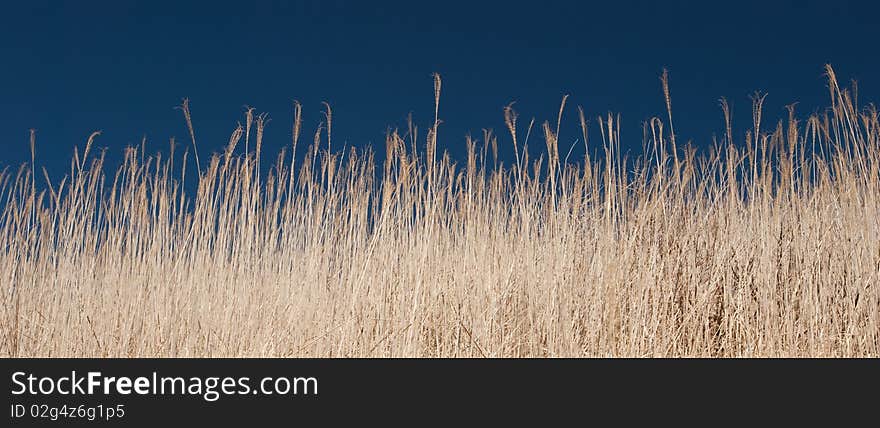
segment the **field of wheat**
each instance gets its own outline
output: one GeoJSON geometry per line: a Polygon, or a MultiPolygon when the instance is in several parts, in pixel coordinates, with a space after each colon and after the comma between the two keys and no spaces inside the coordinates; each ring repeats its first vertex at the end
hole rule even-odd
{"type": "MultiPolygon", "coordinates": [[[[675,140],[668,84],[662,79],[669,112],[644,124],[643,154],[631,160],[621,155],[618,118],[609,115],[589,122],[579,110],[587,157],[572,163],[559,149],[559,121],[523,124],[511,107],[504,110],[505,132],[467,140],[467,157],[457,164],[438,144],[438,117],[423,135],[413,128],[388,134],[381,161],[368,150],[334,151],[330,106],[304,157],[281,152],[269,169],[261,165],[264,117],[247,112],[245,123],[233,132],[225,151],[199,160],[195,135],[175,154],[147,156],[141,148],[129,148],[116,172],[104,170],[104,154],[91,150],[96,134],[74,156],[66,179],[50,181],[50,174],[27,165],[0,173],[0,357],[83,356],[569,357],[592,356],[880,356],[880,123],[874,107],[860,107],[827,67],[831,107],[803,120],[792,115],[769,126],[761,120],[762,97],[755,97],[751,130],[741,139],[734,138],[726,101],[720,107],[727,129],[722,138],[699,151],[675,140]],[[542,156],[529,158],[527,133],[540,142],[542,156]],[[499,151],[513,152],[516,162],[499,162],[499,151]],[[197,186],[184,180],[199,174],[197,186]]],[[[291,152],[301,143],[301,106],[294,104],[291,152]]],[[[439,103],[441,79],[435,78],[435,95],[439,103]]],[[[187,102],[181,108],[192,132],[187,102]]]]}

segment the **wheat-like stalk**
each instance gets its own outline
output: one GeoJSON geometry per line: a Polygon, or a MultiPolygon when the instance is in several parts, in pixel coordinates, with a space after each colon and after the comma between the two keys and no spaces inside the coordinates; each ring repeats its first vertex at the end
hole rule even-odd
{"type": "MultiPolygon", "coordinates": [[[[627,356],[880,356],[880,125],[876,109],[858,107],[856,95],[839,86],[831,67],[827,68],[832,108],[799,121],[792,106],[775,128],[762,129],[762,94],[754,97],[752,125],[743,143],[733,136],[729,104],[720,100],[726,136],[704,152],[675,144],[667,73],[661,77],[668,119],[652,118],[643,125],[644,153],[632,161],[622,155],[619,116],[596,118],[605,156],[589,158],[587,119],[582,108],[577,112],[587,156],[578,163],[559,160],[563,97],[555,128],[547,121],[541,126],[547,152],[529,161],[528,136],[519,142],[512,105],[502,111],[517,165],[507,170],[498,158],[497,137],[486,129],[480,138],[465,138],[467,159],[461,168],[446,154],[434,159],[438,136],[440,79],[435,75],[435,121],[421,137],[411,120],[405,133],[387,132],[383,168],[377,171],[372,149],[331,152],[331,112],[329,105],[302,162],[294,162],[302,124],[302,106],[294,102],[291,162],[283,150],[265,175],[258,166],[266,117],[247,107],[244,126],[235,127],[225,148],[206,162],[191,193],[185,183],[187,154],[146,157],[142,147],[127,149],[117,171],[106,171],[103,152],[91,153],[97,133],[91,134],[82,153],[75,149],[70,174],[60,180],[35,183],[35,133],[31,133],[31,165],[0,173],[0,356],[424,356],[428,357],[627,356]],[[249,151],[249,134],[256,124],[256,154],[249,151]],[[246,151],[234,153],[243,136],[246,151]]],[[[188,100],[181,108],[196,152],[188,100]]]]}

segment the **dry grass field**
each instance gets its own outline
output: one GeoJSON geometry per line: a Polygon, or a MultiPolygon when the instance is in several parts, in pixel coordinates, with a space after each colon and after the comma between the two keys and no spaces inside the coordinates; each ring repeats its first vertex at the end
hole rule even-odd
{"type": "MultiPolygon", "coordinates": [[[[511,107],[503,111],[507,130],[468,141],[467,158],[455,163],[438,143],[438,120],[423,134],[414,129],[389,133],[380,162],[367,150],[333,151],[331,109],[316,134],[301,132],[301,107],[295,104],[291,146],[309,145],[307,155],[296,159],[283,151],[273,159],[261,159],[264,117],[248,112],[244,126],[234,131],[224,152],[199,159],[194,135],[178,153],[152,157],[130,147],[116,172],[105,170],[103,154],[92,148],[96,134],[76,152],[64,181],[26,165],[0,174],[0,357],[122,356],[533,357],[630,356],[642,357],[880,356],[880,125],[876,108],[858,106],[854,94],[839,86],[831,68],[827,68],[831,107],[803,120],[792,114],[776,123],[762,120],[761,97],[755,97],[753,123],[744,140],[731,136],[729,110],[721,101],[728,131],[706,149],[695,150],[674,138],[669,87],[663,82],[669,113],[645,123],[642,154],[632,160],[621,155],[618,117],[585,120],[581,111],[582,143],[602,156],[571,163],[558,142],[560,121],[523,123],[511,107]],[[544,154],[528,158],[528,133],[544,154]],[[195,195],[183,191],[195,173],[200,175],[195,195]],[[516,162],[500,163],[498,151],[515,154],[516,162]]],[[[192,131],[187,103],[181,108],[192,131]]],[[[439,103],[440,79],[435,77],[435,94],[439,103]]]]}

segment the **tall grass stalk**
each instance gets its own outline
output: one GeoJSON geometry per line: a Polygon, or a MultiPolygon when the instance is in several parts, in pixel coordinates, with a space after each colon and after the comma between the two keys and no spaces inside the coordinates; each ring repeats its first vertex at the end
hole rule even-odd
{"type": "MultiPolygon", "coordinates": [[[[529,161],[526,141],[517,140],[516,114],[511,105],[503,111],[516,164],[509,168],[497,159],[497,136],[485,130],[482,140],[467,138],[467,161],[460,167],[438,145],[440,78],[435,76],[435,116],[421,153],[417,128],[387,133],[384,162],[378,170],[372,150],[331,153],[331,109],[302,160],[294,160],[301,127],[301,105],[295,103],[291,159],[283,150],[267,174],[259,173],[264,117],[247,108],[245,126],[236,127],[225,150],[199,165],[196,194],[184,192],[187,156],[147,157],[130,147],[116,172],[105,170],[103,153],[90,154],[94,133],[81,156],[76,150],[68,177],[53,183],[45,171],[38,179],[33,164],[0,173],[0,356],[332,356],[520,357],[531,356],[880,356],[880,123],[874,107],[861,108],[827,68],[833,107],[799,122],[793,111],[771,131],[761,127],[762,96],[756,95],[752,130],[741,145],[733,139],[728,102],[721,100],[726,135],[703,152],[675,145],[667,73],[661,80],[669,117],[645,123],[642,157],[621,158],[619,117],[598,118],[601,139],[605,156],[576,163],[560,162],[558,143],[564,98],[555,128],[544,122],[545,155],[529,161]],[[250,152],[250,130],[256,122],[256,152],[250,152]],[[243,136],[245,152],[234,151],[243,136]]],[[[195,139],[186,99],[182,106],[195,153],[195,139]]],[[[587,145],[587,121],[580,109],[583,143],[587,145]]]]}

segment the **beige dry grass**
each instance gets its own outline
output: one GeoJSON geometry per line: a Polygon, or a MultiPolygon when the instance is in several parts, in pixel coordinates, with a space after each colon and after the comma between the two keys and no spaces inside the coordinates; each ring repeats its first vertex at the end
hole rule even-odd
{"type": "MultiPolygon", "coordinates": [[[[258,152],[265,120],[248,110],[247,130],[236,129],[225,151],[202,165],[197,195],[191,198],[181,191],[188,155],[148,158],[131,148],[115,175],[105,175],[102,155],[89,156],[94,134],[81,155],[76,151],[68,179],[45,186],[29,167],[0,175],[0,193],[6,206],[0,218],[0,356],[431,356],[879,356],[880,350],[880,125],[875,108],[859,109],[828,68],[832,105],[827,112],[798,122],[793,115],[767,131],[761,127],[761,97],[755,97],[754,127],[744,142],[734,143],[726,102],[721,102],[728,133],[704,153],[677,146],[669,122],[656,118],[646,124],[644,156],[631,162],[621,157],[618,119],[612,116],[599,119],[599,133],[607,162],[588,159],[579,165],[559,160],[559,123],[540,126],[548,149],[543,157],[529,160],[512,107],[503,112],[511,135],[500,142],[517,156],[510,170],[497,160],[498,141],[487,131],[482,141],[468,140],[467,163],[459,168],[444,154],[437,160],[438,118],[422,143],[414,133],[388,135],[384,168],[376,169],[371,152],[330,153],[331,111],[299,167],[282,151],[270,175],[259,178],[257,153],[233,154],[242,136],[248,148],[252,121],[256,121],[258,152]]],[[[296,103],[292,145],[300,138],[301,107],[296,103]]],[[[182,106],[195,148],[188,103],[182,106]]],[[[663,90],[671,110],[666,75],[663,90]]],[[[440,79],[434,78],[439,103],[440,79]]]]}

